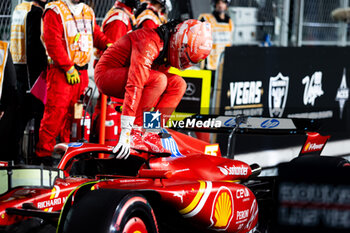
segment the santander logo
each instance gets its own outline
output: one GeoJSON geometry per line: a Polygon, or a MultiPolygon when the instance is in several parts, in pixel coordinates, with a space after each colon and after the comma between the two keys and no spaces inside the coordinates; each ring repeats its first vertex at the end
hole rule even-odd
{"type": "Polygon", "coordinates": [[[218,166],[218,167],[223,174],[226,175],[247,175],[248,171],[248,167],[247,167],[243,165],[239,166],[235,166],[233,165],[230,167],[226,166],[222,167],[218,166]]]}

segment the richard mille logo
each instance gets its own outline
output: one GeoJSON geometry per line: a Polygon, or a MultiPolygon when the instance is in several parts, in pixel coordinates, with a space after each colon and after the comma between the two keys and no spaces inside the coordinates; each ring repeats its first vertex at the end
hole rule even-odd
{"type": "Polygon", "coordinates": [[[347,87],[346,78],[346,69],[344,68],[342,79],[340,86],[337,91],[336,98],[335,100],[339,102],[340,114],[340,119],[342,119],[344,107],[345,106],[345,102],[348,100],[349,96],[349,88],[347,87]]]}

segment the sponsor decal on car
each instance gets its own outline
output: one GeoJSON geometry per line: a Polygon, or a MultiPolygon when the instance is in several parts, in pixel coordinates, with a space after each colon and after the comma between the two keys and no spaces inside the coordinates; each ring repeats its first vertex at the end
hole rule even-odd
{"type": "Polygon", "coordinates": [[[248,171],[248,167],[247,167],[243,165],[239,166],[235,166],[233,165],[230,167],[229,168],[226,164],[225,166],[216,166],[218,167],[222,174],[227,175],[247,175],[248,171]]]}
{"type": "Polygon", "coordinates": [[[289,83],[289,77],[285,76],[284,77],[282,73],[278,73],[278,75],[274,77],[270,77],[269,84],[269,89],[268,102],[269,112],[271,117],[282,117],[286,104],[288,95],[289,83]]]}
{"type": "Polygon", "coordinates": [[[70,144],[69,142],[68,147],[78,148],[76,147],[80,147],[84,144],[83,143],[73,142],[71,143],[70,144]]]}
{"type": "Polygon", "coordinates": [[[208,181],[199,181],[200,185],[196,195],[195,196],[188,206],[178,211],[184,216],[182,217],[188,218],[196,216],[203,208],[207,201],[210,194],[211,194],[212,188],[212,182],[208,181]]]}
{"type": "Polygon", "coordinates": [[[261,123],[261,127],[264,128],[270,129],[273,128],[277,127],[280,123],[280,121],[276,119],[268,119],[261,123]]]}
{"type": "Polygon", "coordinates": [[[224,126],[227,127],[232,127],[232,128],[236,126],[236,122],[235,118],[231,118],[227,119],[224,123],[224,126]]]}
{"type": "Polygon", "coordinates": [[[219,148],[219,144],[212,144],[210,145],[206,145],[205,148],[204,154],[208,155],[217,156],[218,156],[219,148]]]}
{"type": "Polygon", "coordinates": [[[231,190],[224,186],[223,186],[221,187],[220,187],[214,199],[211,216],[210,218],[211,224],[210,228],[212,228],[216,230],[226,230],[230,224],[233,218],[234,212],[234,204],[232,195],[231,190]]]}
{"type": "Polygon", "coordinates": [[[241,189],[237,189],[236,193],[236,197],[237,199],[241,199],[250,197],[250,194],[248,189],[247,188],[243,188],[241,189]]]}
{"type": "Polygon", "coordinates": [[[247,209],[248,210],[238,211],[236,213],[236,220],[237,222],[235,223],[241,223],[245,221],[247,221],[247,219],[249,215],[249,210],[247,209]]]}
{"type": "Polygon", "coordinates": [[[249,212],[250,218],[246,226],[246,229],[250,229],[252,227],[252,223],[253,224],[255,219],[257,218],[258,214],[258,206],[256,200],[255,198],[252,204],[249,212]]]}
{"type": "Polygon", "coordinates": [[[51,195],[49,199],[50,200],[45,200],[37,203],[37,207],[44,210],[44,211],[51,212],[54,206],[60,205],[64,203],[66,201],[66,197],[61,198],[60,196],[59,198],[60,191],[61,191],[59,186],[55,185],[51,191],[51,195]]]}
{"type": "Polygon", "coordinates": [[[173,196],[176,197],[180,198],[182,204],[183,202],[183,198],[185,194],[185,191],[183,190],[180,192],[170,192],[173,193],[173,196]]]}
{"type": "Polygon", "coordinates": [[[309,143],[305,146],[304,151],[304,152],[317,151],[321,150],[323,148],[324,144],[309,143]]]}
{"type": "Polygon", "coordinates": [[[301,154],[305,154],[313,152],[321,152],[323,149],[326,143],[329,138],[329,136],[323,136],[318,133],[312,133],[310,132],[306,134],[308,136],[306,141],[301,151],[301,154]]]}
{"type": "MultiPolygon", "coordinates": [[[[176,142],[172,136],[165,138],[161,138],[161,142],[163,147],[171,152],[171,156],[174,157],[178,157],[183,156],[179,150],[178,146],[176,142]]],[[[161,133],[167,133],[168,135],[168,131],[166,129],[162,129],[161,133]]]]}

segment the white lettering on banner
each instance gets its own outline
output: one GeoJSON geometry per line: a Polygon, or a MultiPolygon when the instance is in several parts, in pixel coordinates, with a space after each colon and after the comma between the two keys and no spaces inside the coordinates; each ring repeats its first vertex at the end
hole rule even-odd
{"type": "Polygon", "coordinates": [[[259,104],[261,103],[261,98],[262,92],[261,88],[262,86],[262,82],[260,81],[252,81],[248,82],[231,82],[230,85],[230,106],[233,107],[237,105],[259,104]]]}
{"type": "Polygon", "coordinates": [[[263,108],[253,108],[251,109],[243,109],[227,110],[225,111],[225,115],[229,116],[234,115],[239,115],[241,114],[251,116],[261,116],[263,113],[263,108]]]}
{"type": "Polygon", "coordinates": [[[232,167],[229,167],[225,165],[224,167],[218,166],[217,166],[224,175],[247,175],[248,171],[248,168],[242,165],[237,167],[233,165],[232,167]]]}
{"type": "Polygon", "coordinates": [[[345,102],[348,100],[349,96],[349,88],[347,87],[346,78],[346,70],[344,67],[343,74],[340,86],[337,91],[336,97],[336,101],[340,102],[339,103],[340,113],[340,119],[342,119],[344,107],[345,107],[345,102]]]}
{"type": "Polygon", "coordinates": [[[333,111],[330,110],[328,111],[314,112],[302,113],[288,114],[287,118],[300,118],[317,119],[321,119],[332,118],[333,116],[333,111]]]}
{"type": "Polygon", "coordinates": [[[313,106],[314,106],[316,98],[322,96],[324,93],[322,89],[322,72],[316,72],[312,75],[311,80],[309,76],[307,76],[302,80],[302,84],[306,85],[305,86],[303,100],[304,105],[306,105],[310,104],[313,106]]]}

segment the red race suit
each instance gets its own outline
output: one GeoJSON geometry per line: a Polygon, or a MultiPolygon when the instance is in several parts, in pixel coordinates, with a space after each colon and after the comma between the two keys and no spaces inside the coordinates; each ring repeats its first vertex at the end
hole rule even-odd
{"type": "Polygon", "coordinates": [[[121,38],[105,51],[95,69],[95,82],[101,92],[107,95],[119,98],[124,98],[122,114],[128,116],[136,116],[134,124],[140,126],[142,125],[143,111],[149,111],[154,107],[162,113],[163,122],[166,122],[179,103],[186,89],[186,82],[179,76],[168,73],[168,68],[163,65],[156,65],[155,60],[164,48],[163,40],[156,31],[152,29],[144,28],[135,31],[126,35],[121,38]]]}
{"type": "MultiPolygon", "coordinates": [[[[118,1],[116,1],[114,5],[107,13],[102,23],[102,30],[105,35],[113,42],[115,42],[123,36],[128,33],[132,31],[133,27],[135,24],[135,18],[133,14],[132,9],[124,4],[118,1]]],[[[94,115],[93,119],[100,114],[101,104],[101,98],[99,97],[94,111],[94,115]]],[[[97,62],[102,55],[103,51],[98,51],[95,55],[97,62]]],[[[112,101],[114,102],[118,101],[113,98],[112,97],[112,101]]]]}

